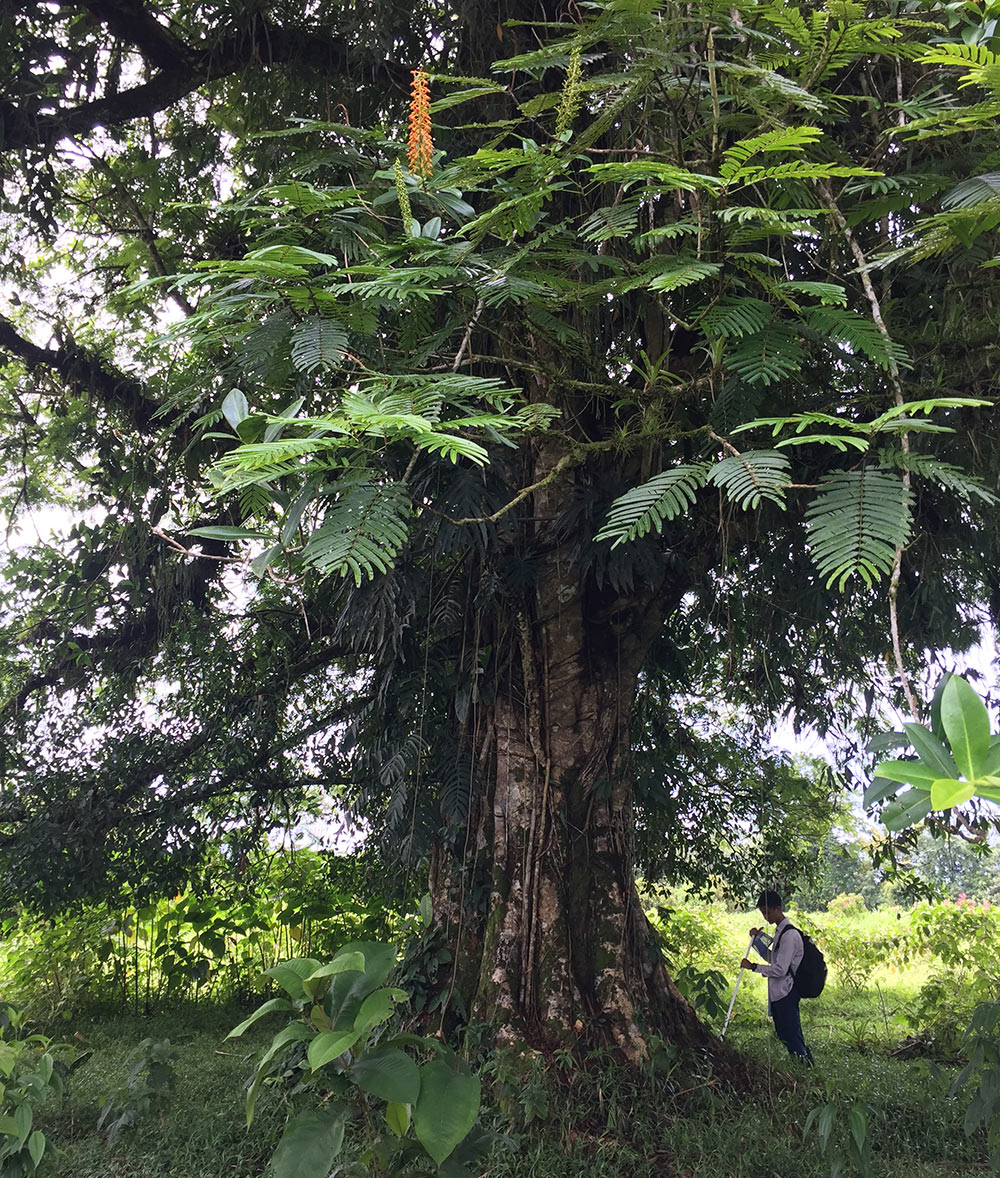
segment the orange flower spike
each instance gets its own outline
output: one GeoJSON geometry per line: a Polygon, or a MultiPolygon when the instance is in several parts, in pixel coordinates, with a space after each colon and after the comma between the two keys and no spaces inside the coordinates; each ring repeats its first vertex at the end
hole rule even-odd
{"type": "Polygon", "coordinates": [[[410,173],[425,180],[431,176],[433,145],[431,131],[430,98],[429,82],[426,74],[422,68],[412,70],[412,82],[409,115],[408,164],[410,173]]]}

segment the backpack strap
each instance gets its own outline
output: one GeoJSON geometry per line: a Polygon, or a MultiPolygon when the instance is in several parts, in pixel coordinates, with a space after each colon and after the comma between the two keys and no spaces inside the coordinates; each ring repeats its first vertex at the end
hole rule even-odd
{"type": "MultiPolygon", "coordinates": [[[[778,945],[785,932],[792,930],[799,932],[800,937],[804,936],[798,928],[789,922],[776,936],[771,946],[772,962],[777,949],[778,945]]],[[[795,977],[795,971],[790,968],[787,972],[788,976],[792,977],[793,981],[795,977]]]]}

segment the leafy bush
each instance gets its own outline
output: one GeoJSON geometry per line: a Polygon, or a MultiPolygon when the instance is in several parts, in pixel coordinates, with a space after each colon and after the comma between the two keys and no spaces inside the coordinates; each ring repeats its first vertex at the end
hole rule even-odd
{"type": "Polygon", "coordinates": [[[340,1153],[349,1121],[360,1125],[363,1143],[355,1159],[337,1171],[346,1178],[408,1173],[449,1162],[449,1170],[461,1172],[464,1162],[474,1162],[489,1136],[472,1134],[480,1106],[480,1081],[451,1049],[437,1039],[405,1034],[382,1037],[396,1004],[407,999],[406,991],[385,985],[397,961],[393,947],[375,942],[354,942],[343,946],[325,966],[315,959],[291,959],[265,971],[290,995],[265,1002],[228,1036],[239,1037],[260,1018],[275,1012],[294,1013],[294,1019],[278,1032],[260,1059],[247,1095],[247,1121],[251,1124],[262,1085],[283,1090],[293,1108],[270,1164],[276,1178],[326,1178],[340,1153]],[[384,1106],[379,1120],[374,1102],[384,1106]]]}
{"type": "Polygon", "coordinates": [[[909,942],[911,951],[936,958],[942,963],[955,985],[969,987],[988,1001],[1000,998],[1000,910],[988,903],[978,904],[962,895],[954,902],[947,900],[936,904],[924,903],[916,906],[911,913],[909,942]]]}
{"type": "Polygon", "coordinates": [[[956,902],[922,903],[912,910],[907,947],[910,955],[927,957],[936,965],[907,1013],[907,1021],[935,1046],[940,1053],[952,1056],[958,1053],[964,1025],[977,1004],[1000,1000],[1000,911],[988,903],[978,904],[961,895],[956,902]]]}
{"type": "Polygon", "coordinates": [[[866,911],[867,907],[864,897],[857,893],[840,893],[828,902],[827,907],[832,914],[849,917],[858,916],[866,911]]]}
{"type": "Polygon", "coordinates": [[[823,951],[829,967],[834,971],[839,982],[856,993],[868,986],[875,971],[901,952],[903,939],[901,934],[891,935],[876,932],[862,925],[857,918],[864,910],[864,900],[859,896],[843,896],[830,902],[831,916],[821,923],[801,922],[823,951]]]}
{"type": "Polygon", "coordinates": [[[57,919],[44,919],[27,912],[9,916],[2,927],[6,938],[0,969],[0,986],[34,1017],[44,1020],[90,1003],[113,1003],[144,1014],[181,999],[240,1000],[250,994],[260,973],[281,959],[299,955],[327,956],[344,940],[398,935],[404,922],[387,897],[376,894],[358,878],[358,863],[303,849],[281,854],[264,847],[245,869],[252,883],[233,881],[200,895],[193,892],[116,909],[103,905],[64,913],[57,919]]]}
{"type": "Polygon", "coordinates": [[[981,1126],[986,1125],[993,1168],[1000,1169],[1000,1002],[982,1004],[975,1012],[962,1045],[970,1061],[956,1079],[951,1090],[953,1094],[965,1087],[974,1078],[977,1082],[976,1091],[966,1111],[964,1129],[967,1136],[971,1136],[981,1126]]]}
{"type": "Polygon", "coordinates": [[[82,1059],[70,1045],[57,1043],[41,1034],[25,1034],[26,1021],[22,1013],[5,1002],[0,1008],[0,1075],[3,1081],[0,1085],[0,1173],[6,1178],[21,1178],[34,1174],[54,1160],[56,1150],[49,1138],[34,1125],[35,1110],[52,1097],[62,1097],[65,1078],[82,1059]]]}

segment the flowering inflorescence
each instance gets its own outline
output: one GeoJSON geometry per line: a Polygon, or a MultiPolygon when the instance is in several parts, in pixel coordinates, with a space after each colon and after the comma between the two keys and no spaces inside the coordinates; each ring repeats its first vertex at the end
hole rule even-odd
{"type": "Polygon", "coordinates": [[[555,136],[560,139],[571,127],[581,106],[582,86],[582,61],[581,46],[578,41],[571,47],[565,80],[556,119],[555,136]]]}
{"type": "Polygon", "coordinates": [[[394,179],[399,206],[405,232],[409,232],[412,219],[412,213],[402,165],[398,158],[394,164],[394,179]]]}
{"type": "Polygon", "coordinates": [[[426,180],[431,175],[433,146],[431,131],[430,93],[427,75],[422,68],[412,70],[411,96],[409,114],[408,165],[412,174],[426,180]]]}

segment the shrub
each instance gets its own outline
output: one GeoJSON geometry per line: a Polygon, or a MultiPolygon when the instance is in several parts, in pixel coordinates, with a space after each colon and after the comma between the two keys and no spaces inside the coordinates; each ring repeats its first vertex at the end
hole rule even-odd
{"type": "Polygon", "coordinates": [[[25,1178],[36,1173],[54,1159],[56,1150],[49,1138],[34,1125],[35,1110],[52,1097],[61,1097],[66,1076],[83,1060],[70,1045],[57,1043],[43,1035],[25,1033],[27,1024],[22,1012],[4,1002],[0,1007],[0,1171],[4,1178],[25,1178]]]}

